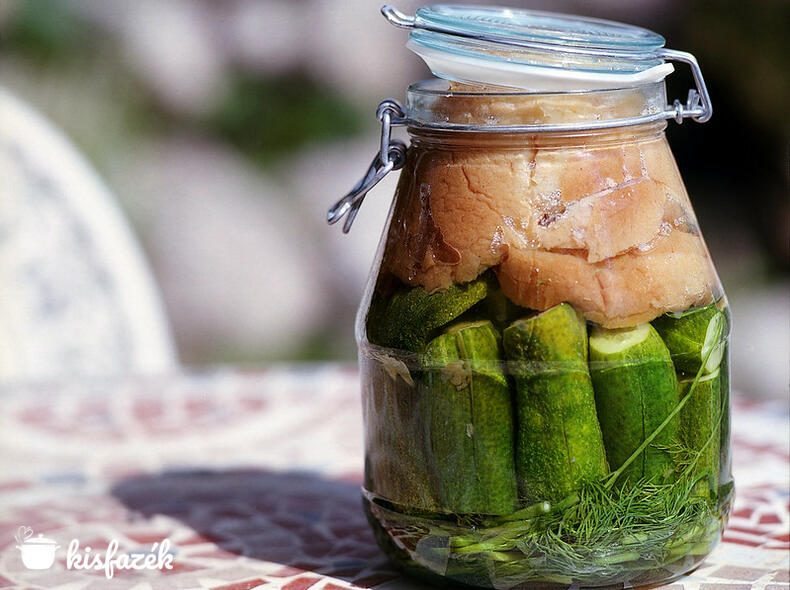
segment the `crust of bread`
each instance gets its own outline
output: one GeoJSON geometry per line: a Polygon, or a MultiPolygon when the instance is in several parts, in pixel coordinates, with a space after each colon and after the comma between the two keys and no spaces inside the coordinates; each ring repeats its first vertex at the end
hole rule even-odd
{"type": "Polygon", "coordinates": [[[472,280],[488,269],[495,269],[505,292],[517,304],[540,311],[564,301],[574,304],[588,319],[609,327],[626,326],[709,300],[715,280],[708,254],[696,231],[696,223],[677,168],[664,137],[584,146],[528,144],[509,149],[490,147],[412,148],[400,181],[383,260],[383,270],[412,286],[420,285],[432,292],[472,280]]]}

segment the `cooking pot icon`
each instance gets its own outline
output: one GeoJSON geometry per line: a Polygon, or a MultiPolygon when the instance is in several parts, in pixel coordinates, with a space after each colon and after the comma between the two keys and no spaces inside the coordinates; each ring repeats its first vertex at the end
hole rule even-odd
{"type": "Polygon", "coordinates": [[[60,547],[57,542],[51,539],[43,537],[43,534],[39,534],[35,537],[32,537],[33,533],[32,529],[23,526],[19,528],[15,537],[19,544],[15,546],[20,550],[23,564],[27,569],[41,570],[50,568],[54,564],[56,550],[60,547]]]}

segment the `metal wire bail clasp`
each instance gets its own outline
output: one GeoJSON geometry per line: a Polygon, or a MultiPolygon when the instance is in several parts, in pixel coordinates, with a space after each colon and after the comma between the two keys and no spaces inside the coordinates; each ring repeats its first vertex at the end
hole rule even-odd
{"type": "Polygon", "coordinates": [[[400,169],[406,162],[406,145],[401,141],[391,139],[391,126],[404,124],[404,110],[398,102],[389,98],[381,102],[377,109],[377,117],[381,123],[381,135],[380,148],[362,179],[341,199],[328,210],[327,221],[331,225],[338,221],[345,215],[346,219],[343,225],[342,232],[347,234],[367,193],[391,171],[400,169]]]}
{"type": "Polygon", "coordinates": [[[685,63],[690,67],[695,83],[696,89],[690,89],[685,105],[676,99],[671,106],[668,106],[665,112],[667,119],[674,119],[680,125],[685,117],[690,117],[695,121],[701,123],[707,122],[711,118],[713,110],[709,94],[699,65],[695,57],[691,53],[663,48],[658,52],[658,56],[666,60],[685,63]]]}

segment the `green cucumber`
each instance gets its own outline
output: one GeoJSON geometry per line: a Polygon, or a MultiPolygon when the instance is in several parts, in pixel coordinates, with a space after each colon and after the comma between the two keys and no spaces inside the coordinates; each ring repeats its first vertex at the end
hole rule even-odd
{"type": "Polygon", "coordinates": [[[512,302],[503,292],[496,283],[495,286],[489,289],[488,295],[480,307],[480,313],[483,314],[485,319],[490,319],[498,330],[503,330],[514,321],[528,314],[530,310],[519,306],[512,302]]]}
{"type": "Polygon", "coordinates": [[[434,333],[457,318],[486,297],[489,289],[488,282],[482,278],[463,285],[452,285],[443,291],[428,294],[422,286],[398,290],[387,299],[382,298],[378,293],[374,294],[366,323],[369,342],[377,345],[416,352],[420,352],[434,333]]]}
{"type": "MultiPolygon", "coordinates": [[[[693,392],[679,414],[679,428],[680,440],[690,453],[694,464],[690,474],[694,477],[708,475],[698,484],[698,493],[707,496],[718,488],[720,456],[720,427],[722,416],[721,384],[720,369],[716,370],[700,378],[693,392]]],[[[680,380],[678,384],[678,401],[688,394],[695,378],[691,377],[680,380]]]]}
{"type": "MultiPolygon", "coordinates": [[[[600,422],[608,460],[612,469],[618,469],[670,414],[677,402],[677,380],[669,352],[655,329],[648,324],[642,324],[633,328],[615,329],[594,328],[590,338],[590,368],[598,416],[600,422]]],[[[638,457],[625,469],[621,480],[655,479],[662,483],[674,479],[674,460],[667,448],[677,442],[677,420],[673,419],[638,457]]]]}
{"type": "Polygon", "coordinates": [[[498,515],[510,513],[517,508],[517,499],[513,447],[512,401],[507,381],[500,365],[501,337],[490,321],[456,324],[427,345],[423,357],[426,369],[421,382],[429,426],[431,471],[436,477],[437,496],[442,510],[458,514],[481,514],[498,515]]]}
{"type": "Polygon", "coordinates": [[[587,364],[587,334],[585,320],[568,304],[561,304],[539,314],[516,321],[503,332],[503,345],[516,386],[516,469],[520,498],[527,504],[545,500],[553,502],[570,495],[586,481],[602,479],[608,471],[601,431],[598,423],[592,386],[587,364]]]}
{"type": "Polygon", "coordinates": [[[665,314],[655,319],[652,324],[663,340],[667,347],[677,371],[688,376],[695,376],[702,365],[703,360],[707,357],[703,373],[711,373],[720,365],[724,348],[727,323],[725,315],[718,309],[716,302],[704,307],[691,309],[679,314],[673,313],[665,314]]]}

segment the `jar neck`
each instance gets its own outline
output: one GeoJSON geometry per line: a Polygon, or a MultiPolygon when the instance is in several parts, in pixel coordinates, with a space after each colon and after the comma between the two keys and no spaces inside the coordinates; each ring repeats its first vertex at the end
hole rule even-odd
{"type": "Polygon", "coordinates": [[[614,128],[628,126],[628,120],[663,112],[666,107],[666,93],[663,81],[630,88],[564,92],[532,92],[501,88],[459,84],[438,79],[431,79],[410,86],[407,93],[406,119],[416,127],[424,126],[437,128],[480,127],[496,132],[498,128],[528,126],[533,130],[542,126],[570,128],[582,130],[597,126],[601,127],[609,120],[614,128]]]}
{"type": "Polygon", "coordinates": [[[479,132],[470,132],[443,130],[433,128],[414,126],[408,128],[412,146],[425,149],[440,149],[447,150],[460,149],[501,150],[530,148],[537,149],[566,149],[570,148],[615,145],[626,143],[647,141],[663,138],[666,125],[665,120],[653,123],[596,130],[582,130],[570,132],[520,133],[479,132]]]}

